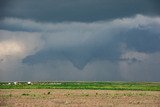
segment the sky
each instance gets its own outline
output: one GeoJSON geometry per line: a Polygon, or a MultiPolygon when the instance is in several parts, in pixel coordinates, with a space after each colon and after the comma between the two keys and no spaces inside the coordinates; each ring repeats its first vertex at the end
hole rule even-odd
{"type": "Polygon", "coordinates": [[[1,0],[0,3],[0,81],[160,81],[160,25],[160,0],[119,0],[121,1],[113,0],[1,0]]]}

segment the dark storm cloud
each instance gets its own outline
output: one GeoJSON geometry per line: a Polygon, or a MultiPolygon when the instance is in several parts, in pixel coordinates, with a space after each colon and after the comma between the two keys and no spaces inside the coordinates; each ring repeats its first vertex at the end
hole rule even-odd
{"type": "Polygon", "coordinates": [[[111,39],[109,42],[105,42],[105,38],[107,41],[107,37],[102,39],[101,37],[98,38],[102,44],[98,43],[96,42],[98,41],[94,41],[94,43],[88,44],[86,44],[79,46],[55,49],[56,48],[50,48],[46,50],[42,50],[34,55],[29,56],[24,59],[23,62],[26,63],[30,64],[43,63],[48,61],[49,60],[70,60],[73,64],[73,65],[79,69],[83,69],[89,61],[90,62],[91,62],[95,60],[102,60],[117,61],[122,59],[120,58],[123,53],[121,49],[121,45],[124,44],[126,45],[128,50],[133,50],[139,52],[146,53],[150,53],[159,52],[160,50],[160,34],[156,34],[153,32],[148,32],[147,30],[143,30],[137,29],[135,30],[130,30],[126,32],[128,33],[122,34],[124,33],[119,33],[115,35],[111,39]],[[92,44],[96,44],[99,46],[94,45],[92,44]]]}
{"type": "Polygon", "coordinates": [[[37,81],[48,80],[86,80],[105,81],[110,80],[147,81],[160,81],[159,74],[160,76],[160,29],[160,0],[119,0],[121,1],[113,0],[0,0],[0,81],[17,80],[37,81]]]}
{"type": "Polygon", "coordinates": [[[20,18],[31,19],[39,21],[43,21],[47,22],[48,21],[52,22],[71,21],[80,21],[91,22],[99,20],[116,19],[114,18],[127,17],[132,16],[136,14],[157,15],[160,15],[160,1],[158,0],[123,0],[119,1],[115,0],[44,0],[26,0],[1,0],[0,3],[0,17],[16,17],[20,18]]]}
{"type": "Polygon", "coordinates": [[[155,32],[151,32],[147,30],[149,29],[132,29],[132,30],[119,34],[121,35],[120,39],[122,43],[123,42],[127,44],[128,48],[132,49],[139,52],[149,53],[153,53],[159,51],[160,51],[160,43],[159,45],[160,39],[160,33],[156,34],[155,32]]]}
{"type": "Polygon", "coordinates": [[[99,21],[90,23],[82,22],[71,22],[51,23],[37,22],[33,20],[27,20],[16,18],[6,18],[0,21],[1,28],[0,33],[0,59],[4,59],[0,63],[0,73],[1,71],[0,79],[3,80],[70,80],[118,80],[141,81],[159,81],[159,75],[160,42],[160,16],[154,17],[141,15],[137,15],[133,17],[120,18],[109,21],[99,21]]]}
{"type": "Polygon", "coordinates": [[[154,53],[160,51],[160,37],[159,35],[160,33],[158,29],[160,27],[159,23],[159,17],[149,17],[141,15],[137,15],[137,16],[130,18],[116,19],[112,21],[108,21],[88,23],[73,22],[69,23],[44,23],[36,22],[32,20],[25,20],[14,18],[6,18],[0,22],[0,27],[15,32],[20,31],[34,33],[38,33],[41,37],[42,41],[45,43],[45,47],[38,52],[33,55],[29,55],[23,59],[23,63],[32,64],[43,63],[47,62],[51,60],[69,60],[73,65],[79,69],[83,69],[88,63],[93,61],[102,60],[116,61],[121,60],[121,57],[125,50],[134,51],[144,53],[154,53]]]}

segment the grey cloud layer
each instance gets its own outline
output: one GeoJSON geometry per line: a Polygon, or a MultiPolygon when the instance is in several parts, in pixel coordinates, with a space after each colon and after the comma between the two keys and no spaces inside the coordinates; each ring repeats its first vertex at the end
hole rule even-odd
{"type": "Polygon", "coordinates": [[[137,15],[134,17],[117,19],[110,21],[99,21],[90,23],[78,22],[47,23],[42,23],[31,20],[25,20],[17,18],[6,18],[0,21],[0,43],[4,42],[8,43],[11,41],[15,43],[21,43],[23,51],[21,54],[17,53],[16,57],[11,55],[6,57],[0,56],[5,60],[0,62],[2,78],[13,75],[18,76],[19,73],[23,79],[27,80],[28,78],[32,78],[32,80],[43,80],[47,79],[52,80],[122,80],[159,81],[158,75],[159,66],[157,66],[160,62],[159,58],[160,46],[160,17],[152,17],[141,15],[137,15]],[[146,77],[142,76],[145,72],[146,77]],[[154,65],[150,64],[154,62],[154,65]],[[11,67],[13,71],[10,70],[11,67]]]}
{"type": "Polygon", "coordinates": [[[48,21],[52,22],[73,21],[78,21],[91,22],[100,20],[113,19],[121,17],[127,17],[131,16],[135,14],[158,15],[160,15],[160,9],[159,4],[160,6],[160,1],[158,0],[122,0],[117,2],[117,0],[44,0],[26,0],[1,0],[0,3],[0,18],[9,17],[16,17],[26,19],[32,19],[37,21],[41,21],[48,22],[48,21]]]}

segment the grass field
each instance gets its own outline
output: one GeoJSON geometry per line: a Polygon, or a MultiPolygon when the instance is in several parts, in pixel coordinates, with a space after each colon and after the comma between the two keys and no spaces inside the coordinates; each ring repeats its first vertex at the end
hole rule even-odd
{"type": "Polygon", "coordinates": [[[10,82],[0,82],[0,89],[85,89],[102,90],[134,90],[151,91],[160,91],[160,82],[34,82],[30,85],[27,84],[27,82],[18,82],[17,86],[16,84],[15,86],[11,81],[10,83],[12,84],[7,84],[10,82]]]}

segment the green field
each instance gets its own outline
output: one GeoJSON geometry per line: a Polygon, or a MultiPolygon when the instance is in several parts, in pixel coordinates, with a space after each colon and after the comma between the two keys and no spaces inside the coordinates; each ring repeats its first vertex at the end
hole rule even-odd
{"type": "Polygon", "coordinates": [[[17,86],[16,84],[15,86],[11,81],[10,83],[12,84],[7,84],[10,82],[0,82],[0,89],[86,89],[103,90],[135,90],[152,91],[160,91],[160,82],[32,82],[32,84],[30,85],[27,84],[27,82],[18,82],[17,86]]]}

